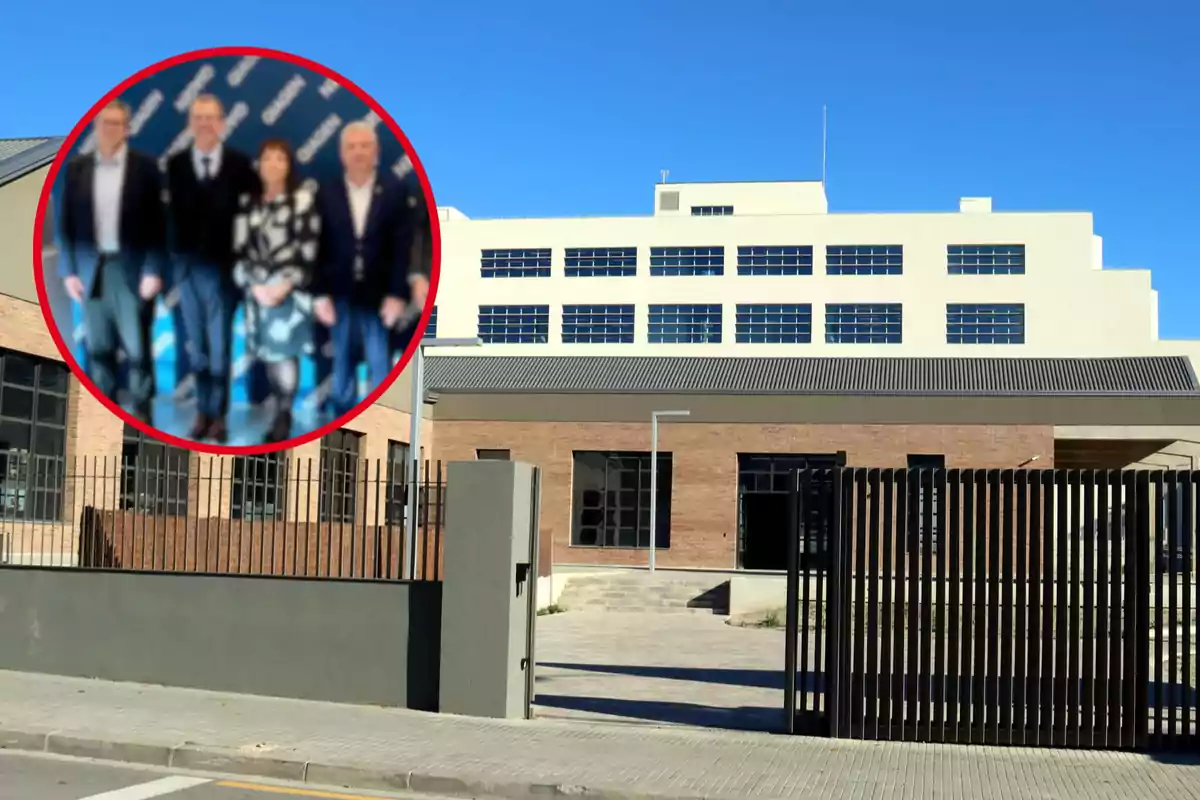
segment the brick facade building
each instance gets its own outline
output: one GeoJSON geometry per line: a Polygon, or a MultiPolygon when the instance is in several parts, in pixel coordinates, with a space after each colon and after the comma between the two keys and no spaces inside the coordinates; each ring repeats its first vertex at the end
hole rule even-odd
{"type": "Polygon", "coordinates": [[[551,540],[556,565],[645,566],[649,541],[648,476],[651,412],[668,409],[689,410],[687,419],[663,418],[659,426],[658,566],[715,569],[775,569],[772,539],[777,539],[787,511],[778,504],[789,468],[830,466],[1007,469],[1036,467],[1121,468],[1152,458],[1200,423],[1200,389],[1188,359],[756,359],[565,357],[430,357],[427,384],[436,396],[434,411],[438,458],[449,461],[503,456],[542,467],[542,535],[551,540]]]}

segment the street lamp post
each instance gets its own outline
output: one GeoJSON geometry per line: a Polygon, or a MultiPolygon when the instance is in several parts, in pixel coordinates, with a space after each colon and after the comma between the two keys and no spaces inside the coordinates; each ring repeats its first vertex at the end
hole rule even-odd
{"type": "Polygon", "coordinates": [[[416,580],[415,558],[417,539],[417,524],[419,504],[421,456],[421,423],[425,398],[424,351],[427,347],[441,348],[478,347],[482,342],[477,338],[424,338],[415,350],[410,367],[412,376],[410,422],[410,470],[405,519],[406,536],[405,541],[405,579],[416,580]]]}
{"type": "Polygon", "coordinates": [[[653,411],[651,415],[651,469],[649,547],[649,571],[654,573],[656,564],[657,495],[658,449],[658,423],[660,417],[683,417],[690,416],[690,410],[666,410],[664,411],[653,411]]]}

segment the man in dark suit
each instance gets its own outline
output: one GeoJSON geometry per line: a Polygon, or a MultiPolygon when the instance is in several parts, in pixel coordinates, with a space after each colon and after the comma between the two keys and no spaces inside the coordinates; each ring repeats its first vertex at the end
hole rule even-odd
{"type": "Polygon", "coordinates": [[[116,402],[118,389],[117,350],[125,351],[129,394],[135,414],[150,425],[153,390],[149,329],[153,316],[153,299],[161,291],[166,252],[166,233],[160,173],[155,159],[128,147],[130,108],[116,99],[99,112],[95,121],[96,150],[94,154],[74,157],[68,164],[60,204],[61,250],[58,269],[68,295],[83,308],[88,374],[102,393],[116,402]]]}
{"type": "Polygon", "coordinates": [[[413,239],[408,192],[394,175],[378,169],[379,144],[373,127],[362,122],[350,122],[340,134],[340,155],[344,170],[344,178],[321,185],[317,197],[322,221],[322,236],[314,311],[319,321],[331,328],[333,383],[329,406],[336,417],[352,411],[358,398],[355,374],[358,363],[365,359],[372,388],[385,380],[391,368],[390,332],[403,318],[411,293],[408,271],[413,239]]]}
{"type": "Polygon", "coordinates": [[[171,246],[175,282],[180,288],[179,309],[189,362],[196,376],[197,415],[189,437],[223,442],[227,435],[232,327],[232,317],[238,300],[233,281],[233,222],[241,194],[261,194],[261,182],[248,157],[222,143],[225,121],[223,104],[215,95],[203,94],[194,99],[188,115],[193,145],[169,158],[167,168],[169,195],[171,246]]]}

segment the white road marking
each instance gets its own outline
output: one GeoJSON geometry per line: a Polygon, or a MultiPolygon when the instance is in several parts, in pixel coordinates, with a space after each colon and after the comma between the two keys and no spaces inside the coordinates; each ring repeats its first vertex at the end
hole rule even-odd
{"type": "Polygon", "coordinates": [[[82,798],[79,800],[147,800],[201,785],[211,783],[212,779],[181,776],[172,776],[82,798]]]}

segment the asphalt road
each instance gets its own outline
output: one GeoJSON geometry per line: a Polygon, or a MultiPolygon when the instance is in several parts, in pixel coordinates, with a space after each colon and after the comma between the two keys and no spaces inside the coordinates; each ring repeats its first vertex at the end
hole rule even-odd
{"type": "MultiPolygon", "coordinates": [[[[341,788],[271,782],[239,776],[184,772],[116,765],[103,762],[10,752],[0,752],[0,800],[150,800],[161,797],[165,800],[271,800],[275,798],[306,798],[318,800],[415,800],[418,794],[380,794],[341,788]]],[[[426,795],[420,795],[421,800],[435,800],[426,795]]]]}

